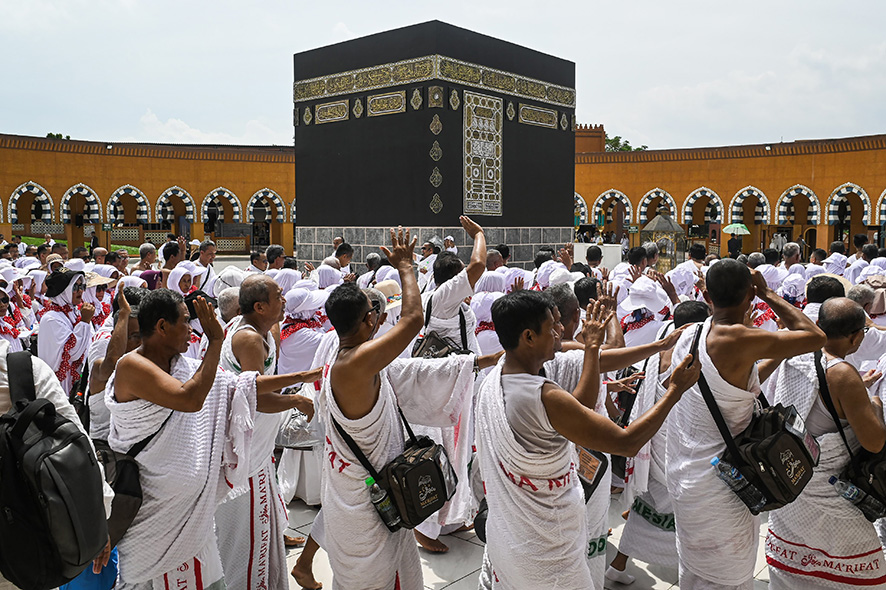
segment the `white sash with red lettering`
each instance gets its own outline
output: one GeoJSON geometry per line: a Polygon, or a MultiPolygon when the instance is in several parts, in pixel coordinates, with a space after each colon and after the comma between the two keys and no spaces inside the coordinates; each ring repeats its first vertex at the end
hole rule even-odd
{"type": "Polygon", "coordinates": [[[588,536],[583,495],[575,470],[577,459],[573,444],[563,444],[561,453],[528,453],[516,439],[507,419],[501,383],[502,372],[500,363],[489,374],[480,388],[477,405],[477,432],[478,450],[489,509],[486,553],[491,566],[492,589],[551,588],[585,590],[594,586],[586,557],[588,536]]]}
{"type": "MultiPolygon", "coordinates": [[[[860,511],[847,500],[839,496],[828,480],[831,475],[838,475],[849,461],[849,455],[839,434],[835,432],[819,436],[820,459],[811,479],[795,502],[769,513],[769,530],[766,540],[766,555],[773,587],[784,588],[823,588],[884,587],[886,583],[886,560],[873,524],[866,520],[860,511]]],[[[801,416],[806,417],[818,392],[817,379],[811,353],[790,359],[781,365],[776,386],[775,401],[796,406],[801,416]]],[[[853,452],[860,447],[854,433],[847,425],[845,432],[853,452]]]]}

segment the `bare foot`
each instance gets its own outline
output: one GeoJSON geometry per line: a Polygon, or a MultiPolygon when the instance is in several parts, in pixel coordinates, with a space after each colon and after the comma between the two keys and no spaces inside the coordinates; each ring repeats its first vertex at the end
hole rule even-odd
{"type": "Polygon", "coordinates": [[[301,561],[299,558],[291,571],[292,576],[300,587],[312,590],[318,590],[322,588],[322,583],[316,581],[311,570],[301,567],[301,561]]]}
{"type": "Polygon", "coordinates": [[[470,524],[466,524],[453,531],[453,533],[470,531],[474,529],[474,524],[472,523],[470,524]]]}
{"type": "Polygon", "coordinates": [[[621,515],[624,520],[627,520],[630,512],[630,510],[626,510],[621,515]]]}
{"type": "Polygon", "coordinates": [[[444,553],[449,551],[449,547],[437,539],[432,539],[424,535],[417,530],[414,530],[414,536],[421,547],[426,550],[433,553],[444,553]]]}
{"type": "Polygon", "coordinates": [[[284,535],[284,543],[285,547],[298,547],[304,545],[306,541],[306,538],[301,536],[296,537],[284,535]]]}

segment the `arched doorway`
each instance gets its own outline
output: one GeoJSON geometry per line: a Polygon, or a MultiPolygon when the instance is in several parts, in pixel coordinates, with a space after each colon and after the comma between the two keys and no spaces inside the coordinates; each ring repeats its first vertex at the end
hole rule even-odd
{"type": "Polygon", "coordinates": [[[633,219],[633,207],[628,197],[622,192],[615,189],[611,189],[599,195],[594,201],[592,223],[605,233],[614,233],[616,241],[620,240],[627,230],[633,219]]]}
{"type": "Polygon", "coordinates": [[[828,225],[833,226],[831,238],[835,241],[846,241],[851,247],[853,235],[859,233],[868,233],[868,227],[871,223],[871,212],[872,208],[870,199],[865,190],[854,183],[847,182],[834,190],[829,197],[827,207],[828,225]]]}
{"type": "Polygon", "coordinates": [[[733,196],[729,210],[729,223],[744,223],[750,231],[750,236],[744,236],[742,240],[742,253],[748,253],[761,250],[769,245],[764,243],[766,226],[771,222],[771,208],[769,200],[764,193],[755,187],[749,186],[740,190],[733,196]]]}
{"type": "Polygon", "coordinates": [[[720,234],[725,211],[725,207],[721,198],[715,191],[703,186],[696,189],[689,194],[684,202],[680,221],[687,229],[690,243],[703,243],[709,253],[718,253],[726,241],[720,234]]]}

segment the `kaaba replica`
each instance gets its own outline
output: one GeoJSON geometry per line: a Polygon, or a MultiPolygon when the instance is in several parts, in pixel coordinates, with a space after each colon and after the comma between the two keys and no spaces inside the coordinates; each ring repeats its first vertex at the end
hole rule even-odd
{"type": "Polygon", "coordinates": [[[395,223],[420,229],[421,239],[450,232],[462,244],[465,232],[455,230],[460,213],[470,215],[490,230],[487,241],[525,247],[522,252],[512,251],[514,261],[532,259],[535,245],[555,245],[571,238],[574,186],[575,63],[437,21],[433,21],[295,54],[294,111],[296,162],[296,239],[300,259],[317,260],[329,254],[332,235],[343,234],[347,242],[375,245],[385,240],[383,229],[395,223]]]}

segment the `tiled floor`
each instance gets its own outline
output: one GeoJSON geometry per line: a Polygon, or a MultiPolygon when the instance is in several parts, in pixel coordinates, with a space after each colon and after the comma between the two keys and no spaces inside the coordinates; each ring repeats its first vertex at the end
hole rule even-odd
{"type": "MultiPolygon", "coordinates": [[[[450,552],[440,555],[433,555],[420,550],[422,562],[425,588],[432,590],[475,590],[478,584],[479,572],[483,554],[483,543],[470,531],[444,537],[443,541],[450,547],[450,552]]],[[[677,588],[678,575],[675,569],[648,564],[632,559],[628,563],[627,572],[636,577],[635,583],[627,586],[607,581],[606,588],[612,590],[664,590],[677,588]]],[[[308,535],[317,510],[309,507],[298,500],[289,505],[290,528],[304,536],[308,535]]],[[[618,499],[614,497],[609,512],[609,516],[612,533],[607,551],[607,563],[615,556],[624,522],[621,517],[623,509],[618,499]]],[[[766,532],[765,520],[761,526],[761,541],[759,545],[754,585],[755,590],[767,590],[769,578],[763,551],[763,543],[766,532]]],[[[317,554],[314,563],[315,576],[327,589],[332,587],[332,572],[325,552],[321,549],[317,554]]],[[[294,549],[289,551],[287,560],[291,569],[302,549],[294,549]]],[[[290,577],[290,590],[298,590],[296,583],[290,577]]]]}

